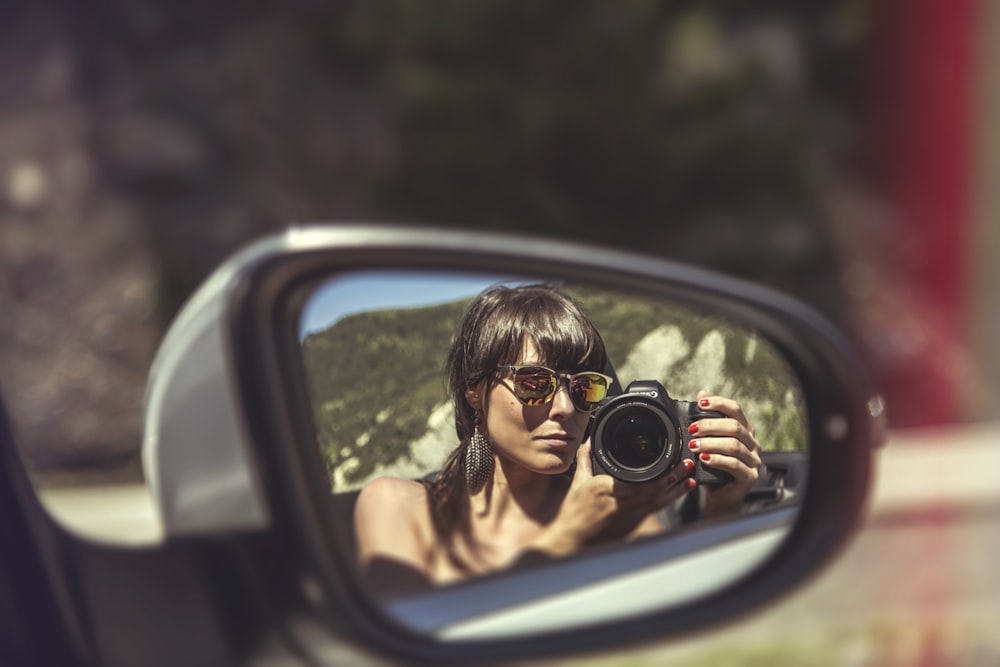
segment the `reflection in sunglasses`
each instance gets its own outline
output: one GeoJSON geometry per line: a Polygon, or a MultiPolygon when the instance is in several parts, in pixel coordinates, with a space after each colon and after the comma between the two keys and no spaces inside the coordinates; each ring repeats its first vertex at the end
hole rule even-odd
{"type": "Polygon", "coordinates": [[[577,410],[592,412],[604,398],[611,383],[611,378],[598,372],[562,373],[540,366],[502,366],[498,369],[512,372],[513,376],[515,396],[524,404],[534,406],[550,402],[558,389],[558,379],[566,379],[570,397],[577,410]]]}

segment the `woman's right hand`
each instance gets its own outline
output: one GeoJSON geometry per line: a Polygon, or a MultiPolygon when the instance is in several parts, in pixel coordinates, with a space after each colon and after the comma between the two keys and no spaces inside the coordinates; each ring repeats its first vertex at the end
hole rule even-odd
{"type": "Polygon", "coordinates": [[[683,461],[658,479],[642,483],[623,482],[607,474],[594,475],[590,455],[591,447],[589,439],[578,448],[574,477],[554,521],[549,524],[532,546],[554,556],[568,555],[586,544],[628,537],[658,510],[662,509],[694,488],[696,483],[689,476],[693,466],[689,460],[683,461]]]}

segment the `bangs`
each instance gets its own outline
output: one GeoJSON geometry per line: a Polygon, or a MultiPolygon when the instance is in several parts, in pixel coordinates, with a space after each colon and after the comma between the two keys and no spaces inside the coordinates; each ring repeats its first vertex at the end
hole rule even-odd
{"type": "Polygon", "coordinates": [[[603,370],[605,363],[603,344],[596,330],[583,328],[579,323],[569,323],[565,327],[553,322],[545,322],[535,326],[529,326],[524,338],[532,341],[539,357],[539,363],[555,370],[573,372],[585,370],[603,370]],[[545,326],[553,323],[557,326],[545,326]]]}
{"type": "Polygon", "coordinates": [[[494,332],[493,340],[483,346],[484,350],[493,347],[486,355],[495,360],[495,365],[518,364],[525,342],[532,341],[538,356],[537,363],[561,371],[603,370],[606,360],[604,345],[599,333],[590,321],[573,302],[552,299],[549,293],[529,294],[503,317],[496,320],[502,330],[494,332]]]}

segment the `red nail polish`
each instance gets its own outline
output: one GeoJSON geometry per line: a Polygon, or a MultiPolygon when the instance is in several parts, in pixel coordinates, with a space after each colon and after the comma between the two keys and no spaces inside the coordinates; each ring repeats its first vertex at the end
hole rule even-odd
{"type": "Polygon", "coordinates": [[[693,423],[689,426],[688,430],[690,434],[695,434],[698,432],[699,428],[697,423],[693,423]]]}
{"type": "Polygon", "coordinates": [[[697,484],[697,483],[694,479],[689,477],[685,480],[685,484],[686,486],[689,490],[694,489],[697,484]]]}
{"type": "Polygon", "coordinates": [[[700,447],[700,441],[696,440],[693,440],[689,442],[689,446],[690,450],[695,451],[700,447]]]}
{"type": "Polygon", "coordinates": [[[700,455],[701,460],[706,462],[710,460],[711,459],[711,455],[709,453],[705,452],[700,455]]]}
{"type": "Polygon", "coordinates": [[[702,407],[708,407],[710,404],[710,400],[706,398],[702,398],[704,399],[700,399],[699,404],[702,407]]]}
{"type": "Polygon", "coordinates": [[[682,464],[686,471],[690,472],[694,467],[694,461],[690,459],[684,459],[682,464]]]}

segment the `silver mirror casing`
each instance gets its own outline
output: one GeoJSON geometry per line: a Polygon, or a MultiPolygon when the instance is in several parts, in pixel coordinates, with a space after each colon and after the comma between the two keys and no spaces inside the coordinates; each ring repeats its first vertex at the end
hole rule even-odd
{"type": "MultiPolygon", "coordinates": [[[[303,604],[327,621],[330,639],[350,637],[370,648],[408,659],[447,661],[524,658],[573,648],[580,651],[653,637],[683,633],[744,613],[804,579],[844,543],[859,515],[867,489],[870,449],[879,442],[881,425],[867,409],[872,390],[861,362],[837,330],[809,309],[777,293],[686,266],[645,257],[555,241],[413,228],[333,226],[295,229],[247,248],[221,267],[183,310],[164,342],[149,384],[143,459],[168,538],[241,532],[281,533],[288,542],[289,566],[299,568],[303,604]],[[382,267],[493,271],[581,281],[665,297],[723,315],[760,332],[788,358],[806,392],[811,453],[807,498],[789,537],[758,570],[719,593],[661,613],[643,613],[623,621],[585,624],[524,639],[499,631],[493,638],[445,643],[396,625],[357,588],[356,573],[336,545],[346,538],[343,518],[325,499],[329,489],[314,447],[301,368],[296,353],[298,316],[305,299],[317,283],[340,271],[382,267]]],[[[451,616],[469,595],[458,591],[440,601],[451,616]]]]}

